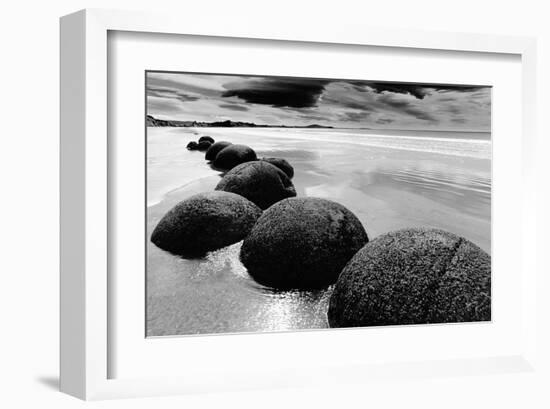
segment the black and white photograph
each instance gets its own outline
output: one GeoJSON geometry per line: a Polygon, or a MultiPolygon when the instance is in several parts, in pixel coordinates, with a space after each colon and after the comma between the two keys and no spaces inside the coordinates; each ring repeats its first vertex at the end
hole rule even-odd
{"type": "Polygon", "coordinates": [[[459,323],[491,321],[491,86],[480,84],[409,83],[374,79],[336,79],[155,71],[145,71],[146,110],[146,294],[146,333],[147,337],[312,330],[338,328],[459,323]]]}

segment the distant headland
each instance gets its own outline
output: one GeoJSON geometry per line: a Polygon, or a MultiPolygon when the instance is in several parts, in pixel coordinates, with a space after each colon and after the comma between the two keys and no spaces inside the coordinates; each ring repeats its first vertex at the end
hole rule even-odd
{"type": "Polygon", "coordinates": [[[158,119],[150,115],[146,115],[146,123],[147,127],[247,127],[270,128],[326,128],[330,129],[334,127],[330,126],[326,126],[315,124],[304,126],[269,125],[257,124],[249,122],[231,121],[232,120],[209,122],[189,121],[167,120],[158,119]]]}

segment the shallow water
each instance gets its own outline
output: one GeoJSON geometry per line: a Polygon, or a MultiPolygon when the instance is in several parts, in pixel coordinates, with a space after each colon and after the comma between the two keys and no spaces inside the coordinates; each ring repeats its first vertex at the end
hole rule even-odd
{"type": "Polygon", "coordinates": [[[169,335],[269,331],[323,328],[327,327],[326,312],[331,289],[311,292],[275,292],[254,282],[237,258],[241,243],[210,253],[204,259],[186,260],[166,253],[150,243],[149,236],[161,217],[177,202],[195,193],[213,190],[222,174],[210,168],[204,160],[204,153],[186,151],[185,145],[203,135],[212,135],[215,139],[248,144],[256,150],[259,156],[276,156],[286,158],[295,168],[294,182],[298,195],[322,197],[341,202],[359,217],[371,239],[388,231],[411,226],[424,226],[441,228],[466,237],[490,253],[491,145],[487,134],[412,132],[410,136],[396,131],[384,134],[367,131],[332,130],[227,128],[148,128],[148,180],[147,334],[151,336],[169,335]]]}

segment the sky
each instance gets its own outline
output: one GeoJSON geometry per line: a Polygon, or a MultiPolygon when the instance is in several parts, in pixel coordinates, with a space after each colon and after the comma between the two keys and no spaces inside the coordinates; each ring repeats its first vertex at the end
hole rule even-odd
{"type": "Polygon", "coordinates": [[[340,128],[355,128],[427,130],[490,131],[491,117],[491,88],[486,86],[422,84],[330,79],[318,79],[283,77],[238,76],[228,75],[148,72],[146,84],[147,96],[147,113],[159,119],[208,122],[229,120],[271,125],[304,126],[315,124],[340,128]]]}

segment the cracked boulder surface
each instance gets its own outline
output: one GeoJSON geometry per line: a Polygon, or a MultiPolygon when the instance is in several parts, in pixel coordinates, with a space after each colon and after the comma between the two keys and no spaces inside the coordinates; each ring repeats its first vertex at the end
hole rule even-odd
{"type": "Polygon", "coordinates": [[[347,327],[484,321],[491,321],[491,257],[472,242],[448,232],[436,229],[412,228],[393,232],[377,237],[359,250],[342,271],[330,299],[328,319],[330,327],[347,327]]]}

